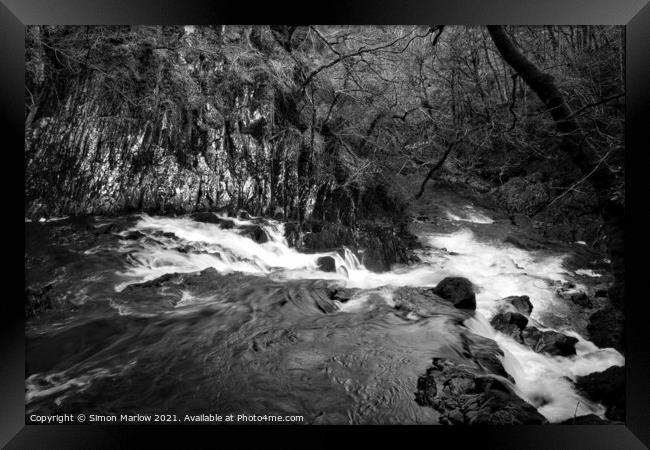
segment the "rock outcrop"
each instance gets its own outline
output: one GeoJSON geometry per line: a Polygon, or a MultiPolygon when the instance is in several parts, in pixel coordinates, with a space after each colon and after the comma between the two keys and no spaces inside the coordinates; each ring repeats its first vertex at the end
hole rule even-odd
{"type": "Polygon", "coordinates": [[[607,408],[605,416],[612,421],[625,422],[625,406],[626,402],[625,383],[625,367],[613,366],[602,372],[598,372],[577,378],[575,384],[576,388],[588,398],[602,404],[607,408]]]}

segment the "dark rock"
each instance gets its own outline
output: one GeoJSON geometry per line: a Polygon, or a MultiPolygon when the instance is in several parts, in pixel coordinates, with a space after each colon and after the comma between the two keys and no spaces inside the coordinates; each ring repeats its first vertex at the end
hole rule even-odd
{"type": "Polygon", "coordinates": [[[330,299],[339,301],[343,303],[351,299],[360,289],[348,288],[335,288],[330,291],[330,299]]]}
{"type": "MultiPolygon", "coordinates": [[[[414,235],[410,234],[406,228],[398,225],[390,225],[371,221],[359,222],[358,226],[354,228],[340,224],[315,221],[310,221],[303,224],[303,230],[307,231],[302,240],[305,248],[317,251],[330,251],[344,246],[353,249],[358,250],[361,255],[361,263],[369,270],[376,272],[389,271],[394,263],[407,264],[412,260],[412,253],[410,249],[420,245],[414,235]]],[[[295,231],[287,232],[285,227],[285,233],[296,235],[295,231]]]]}
{"type": "Polygon", "coordinates": [[[199,212],[192,215],[192,219],[198,222],[207,223],[219,223],[220,219],[219,217],[214,214],[210,212],[199,212]]]}
{"type": "Polygon", "coordinates": [[[297,247],[301,245],[301,230],[299,224],[296,222],[289,222],[285,223],[284,230],[284,235],[287,242],[289,246],[293,247],[297,247]]]}
{"type": "Polygon", "coordinates": [[[578,377],[575,383],[576,388],[589,399],[600,403],[607,408],[605,415],[610,420],[623,422],[625,419],[625,400],[626,396],[625,387],[625,367],[613,366],[602,372],[593,373],[582,377],[578,377]]]}
{"type": "Polygon", "coordinates": [[[526,327],[522,332],[523,342],[536,352],[541,353],[545,353],[554,356],[570,356],[576,354],[575,345],[578,341],[577,339],[554,331],[541,331],[534,327],[526,327]]]}
{"type": "Polygon", "coordinates": [[[498,331],[512,337],[519,342],[523,343],[522,331],[526,326],[529,320],[522,314],[514,312],[503,312],[495,315],[491,320],[491,325],[498,331]]]}
{"type": "Polygon", "coordinates": [[[252,217],[248,212],[244,210],[240,210],[237,214],[237,217],[244,220],[248,220],[252,219],[252,217]]]}
{"type": "Polygon", "coordinates": [[[596,289],[594,296],[597,298],[601,298],[606,297],[608,296],[608,292],[607,289],[598,289],[597,291],[596,289]]]}
{"type": "Polygon", "coordinates": [[[121,227],[118,224],[114,223],[111,223],[107,224],[101,225],[94,229],[93,233],[96,235],[99,235],[111,233],[115,233],[121,231],[121,227]]]}
{"type": "Polygon", "coordinates": [[[502,363],[504,355],[503,351],[494,340],[472,333],[468,333],[462,335],[463,346],[465,350],[464,356],[471,360],[486,373],[502,377],[514,383],[514,379],[505,369],[502,363]]]}
{"type": "Polygon", "coordinates": [[[239,231],[241,235],[248,237],[256,242],[261,244],[269,241],[269,238],[265,230],[259,225],[254,224],[250,225],[245,225],[240,228],[239,231]]]}
{"type": "Polygon", "coordinates": [[[221,218],[214,214],[209,212],[201,212],[193,214],[192,219],[198,222],[216,224],[220,226],[220,228],[226,229],[230,229],[234,228],[235,224],[232,220],[226,219],[221,218]]]}
{"type": "Polygon", "coordinates": [[[590,335],[590,340],[599,347],[604,348],[612,347],[622,352],[624,351],[624,318],[623,313],[618,309],[611,306],[598,311],[591,315],[587,326],[587,330],[590,335]]]}
{"type": "Polygon", "coordinates": [[[319,257],[317,260],[318,269],[325,272],[336,272],[336,263],[335,259],[331,256],[322,256],[324,257],[319,257]]]}
{"type": "Polygon", "coordinates": [[[587,308],[591,308],[594,306],[593,305],[587,294],[583,292],[577,292],[579,293],[574,293],[570,295],[570,300],[575,304],[582,307],[587,308]]]}
{"type": "Polygon", "coordinates": [[[419,405],[433,407],[440,415],[439,420],[441,424],[503,425],[508,424],[542,424],[548,421],[532,406],[517,396],[507,384],[469,361],[462,363],[446,359],[434,358],[432,365],[418,380],[415,400],[419,405]]]}
{"type": "Polygon", "coordinates": [[[135,230],[134,231],[130,231],[123,236],[123,239],[128,240],[136,240],[145,237],[145,236],[146,235],[139,231],[135,230]]]}
{"type": "Polygon", "coordinates": [[[428,317],[443,314],[454,318],[459,325],[461,323],[470,316],[469,310],[462,310],[457,308],[442,298],[435,294],[431,288],[404,286],[396,289],[393,293],[393,301],[397,310],[407,313],[412,312],[422,317],[428,317]]]}
{"type": "Polygon", "coordinates": [[[510,304],[520,313],[528,316],[532,313],[533,307],[528,296],[524,295],[522,296],[513,296],[507,297],[502,300],[509,304],[510,304]]]}
{"type": "Polygon", "coordinates": [[[458,308],[463,309],[476,309],[476,299],[472,284],[468,279],[461,277],[447,277],[440,282],[433,290],[434,293],[442,298],[451,302],[458,308]]]}
{"type": "Polygon", "coordinates": [[[152,234],[153,236],[158,237],[163,237],[171,239],[175,239],[178,237],[172,232],[166,232],[158,231],[154,231],[152,234]]]}
{"type": "Polygon", "coordinates": [[[559,423],[561,425],[593,425],[610,424],[610,421],[602,419],[594,414],[590,414],[586,415],[571,418],[559,423]]]}
{"type": "Polygon", "coordinates": [[[356,246],[355,236],[353,230],[347,227],[341,226],[336,224],[330,225],[321,229],[318,225],[312,227],[312,232],[305,234],[304,239],[304,246],[307,248],[318,251],[323,251],[332,250],[344,246],[356,246]],[[317,229],[321,231],[313,231],[317,229]]]}

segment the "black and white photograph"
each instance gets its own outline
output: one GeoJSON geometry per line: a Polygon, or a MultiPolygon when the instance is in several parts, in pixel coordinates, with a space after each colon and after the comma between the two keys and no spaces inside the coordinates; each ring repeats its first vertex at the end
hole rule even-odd
{"type": "Polygon", "coordinates": [[[26,25],[24,38],[25,424],[292,425],[613,425],[626,423],[625,259],[626,147],[626,26],[608,25],[26,25]]]}

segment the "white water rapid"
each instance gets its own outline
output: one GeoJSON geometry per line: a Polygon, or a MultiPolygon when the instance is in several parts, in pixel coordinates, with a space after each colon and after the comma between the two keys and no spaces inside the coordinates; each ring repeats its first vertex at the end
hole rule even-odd
{"type": "MultiPolygon", "coordinates": [[[[239,272],[269,277],[277,281],[297,279],[335,279],[341,286],[377,290],[390,305],[392,288],[398,286],[434,286],[446,276],[460,276],[468,278],[477,287],[477,310],[475,316],[464,324],[474,332],[496,340],[505,353],[503,365],[515,381],[515,390],[523,399],[538,407],[539,412],[553,423],[579,415],[593,413],[603,417],[604,408],[581,397],[574,389],[570,379],[624,364],[623,355],[611,348],[600,349],[577,333],[571,326],[570,318],[564,321],[567,325],[555,330],[577,338],[576,355],[567,357],[554,356],[538,353],[493,329],[488,320],[496,313],[501,299],[515,295],[528,295],[533,305],[531,318],[539,329],[554,329],[544,325],[545,314],[569,315],[566,305],[555,294],[556,283],[571,281],[580,287],[573,273],[564,268],[565,254],[553,254],[546,251],[526,251],[498,241],[481,241],[468,226],[490,226],[493,220],[470,206],[461,216],[448,212],[447,217],[459,226],[448,234],[424,233],[418,236],[424,246],[419,255],[421,262],[414,265],[397,267],[387,273],[376,273],[366,270],[351,251],[306,254],[289,247],[284,237],[284,224],[274,221],[228,219],[234,222],[235,228],[225,229],[215,224],[197,222],[189,218],[154,217],[143,215],[133,228],[121,234],[138,231],[146,236],[137,243],[124,239],[120,251],[128,253],[132,268],[120,274],[122,281],[115,288],[120,291],[130,284],[151,280],[168,273],[198,271],[211,267],[222,273],[239,272]],[[240,234],[239,227],[256,225],[263,227],[269,241],[260,244],[240,234]],[[332,256],[336,262],[336,272],[324,272],[318,269],[317,259],[324,256],[332,256]]],[[[342,313],[362,308],[367,296],[361,296],[339,306],[342,313]]],[[[601,276],[586,268],[576,274],[594,277],[601,276]]],[[[183,299],[178,306],[184,305],[189,299],[183,299]]]]}

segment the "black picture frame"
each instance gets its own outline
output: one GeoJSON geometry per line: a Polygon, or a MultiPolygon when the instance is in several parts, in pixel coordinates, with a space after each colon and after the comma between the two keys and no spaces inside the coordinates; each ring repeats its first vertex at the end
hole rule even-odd
{"type": "Polygon", "coordinates": [[[199,0],[0,0],[0,121],[6,129],[2,135],[2,204],[7,216],[5,220],[17,229],[6,232],[5,240],[16,242],[16,251],[6,255],[4,294],[0,300],[0,447],[12,449],[130,448],[134,439],[153,447],[158,442],[192,448],[212,447],[225,443],[226,435],[243,447],[250,438],[284,442],[288,439],[310,445],[331,440],[333,445],[339,445],[341,434],[371,434],[374,439],[396,438],[409,446],[415,437],[439,446],[443,439],[453,442],[455,446],[472,443],[483,448],[640,449],[650,445],[650,359],[646,344],[647,300],[644,290],[644,265],[633,263],[648,255],[648,239],[632,225],[641,224],[641,214],[647,210],[644,193],[648,191],[646,169],[641,159],[647,151],[645,128],[650,124],[650,5],[647,0],[470,0],[346,1],[334,4],[251,2],[214,2],[199,0]],[[626,25],[626,251],[626,348],[627,408],[625,425],[566,425],[487,427],[290,427],[270,427],[156,426],[25,425],[24,382],[24,295],[19,284],[18,262],[20,249],[17,237],[24,228],[21,221],[20,166],[24,144],[24,26],[35,24],[205,24],[212,23],[426,24],[601,24],[626,25]],[[306,437],[316,433],[318,440],[306,437]]]}

